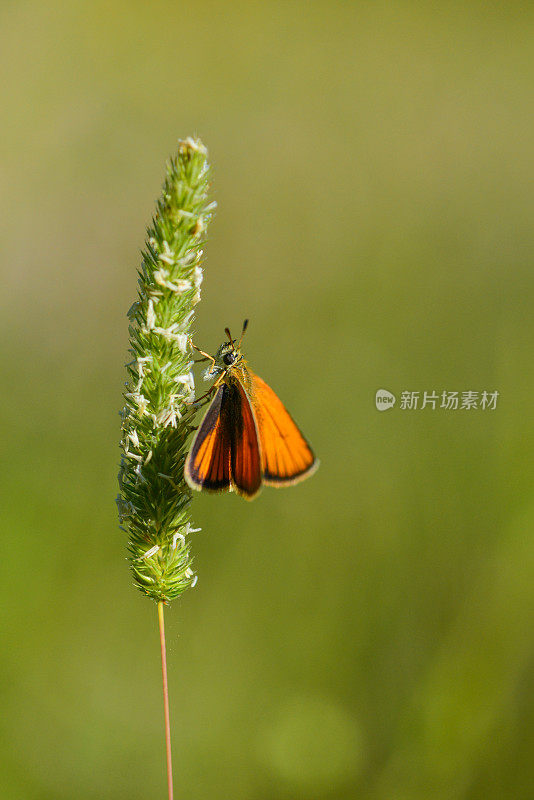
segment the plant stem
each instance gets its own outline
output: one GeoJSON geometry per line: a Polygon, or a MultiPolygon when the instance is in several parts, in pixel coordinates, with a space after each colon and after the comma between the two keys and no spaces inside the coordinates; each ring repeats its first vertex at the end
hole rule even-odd
{"type": "Polygon", "coordinates": [[[168,795],[169,800],[173,800],[173,783],[172,766],[171,743],[169,704],[167,673],[165,633],[164,624],[164,605],[163,601],[158,601],[158,612],[161,652],[162,672],[164,707],[167,771],[168,795]]]}

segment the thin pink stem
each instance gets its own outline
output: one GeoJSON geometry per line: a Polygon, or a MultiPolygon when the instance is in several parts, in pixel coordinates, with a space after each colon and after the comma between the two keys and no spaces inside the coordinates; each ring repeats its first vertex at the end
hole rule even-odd
{"type": "Polygon", "coordinates": [[[165,729],[167,768],[168,800],[173,800],[173,785],[172,764],[171,741],[169,703],[166,656],[165,630],[164,627],[164,604],[161,600],[158,604],[158,612],[161,652],[162,672],[164,707],[165,729]]]}

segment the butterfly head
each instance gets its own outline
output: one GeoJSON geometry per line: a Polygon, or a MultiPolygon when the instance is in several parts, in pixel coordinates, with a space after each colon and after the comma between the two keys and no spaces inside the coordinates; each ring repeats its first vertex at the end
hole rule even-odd
{"type": "Polygon", "coordinates": [[[243,356],[241,352],[240,347],[243,336],[248,324],[248,320],[245,320],[241,336],[239,340],[233,339],[228,328],[224,329],[228,338],[219,347],[214,357],[214,363],[204,374],[204,379],[209,380],[219,375],[224,372],[229,372],[243,361],[243,356]]]}

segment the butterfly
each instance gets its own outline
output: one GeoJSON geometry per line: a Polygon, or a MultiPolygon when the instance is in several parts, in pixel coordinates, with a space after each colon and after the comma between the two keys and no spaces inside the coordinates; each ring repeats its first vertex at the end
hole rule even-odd
{"type": "Polygon", "coordinates": [[[232,338],[229,329],[224,329],[228,339],[221,345],[214,357],[194,346],[203,357],[200,361],[210,360],[212,364],[205,374],[206,379],[217,378],[207,395],[215,394],[193,439],[185,464],[184,472],[186,481],[192,489],[216,492],[232,491],[249,500],[253,499],[264,485],[279,487],[292,485],[310,476],[319,465],[310,446],[275,392],[258,376],[248,368],[240,348],[248,323],[245,319],[239,342],[232,338]]]}

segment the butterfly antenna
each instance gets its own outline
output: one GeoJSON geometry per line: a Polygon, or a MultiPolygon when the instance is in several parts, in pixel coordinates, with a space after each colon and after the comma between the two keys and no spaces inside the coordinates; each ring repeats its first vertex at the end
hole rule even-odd
{"type": "Polygon", "coordinates": [[[230,331],[228,327],[226,327],[225,330],[225,332],[229,340],[229,342],[233,349],[235,350],[234,344],[233,343],[233,339],[231,335],[230,331]]]}
{"type": "Polygon", "coordinates": [[[239,349],[245,333],[247,329],[249,321],[248,319],[244,319],[242,330],[241,334],[237,349],[239,349]]]}

